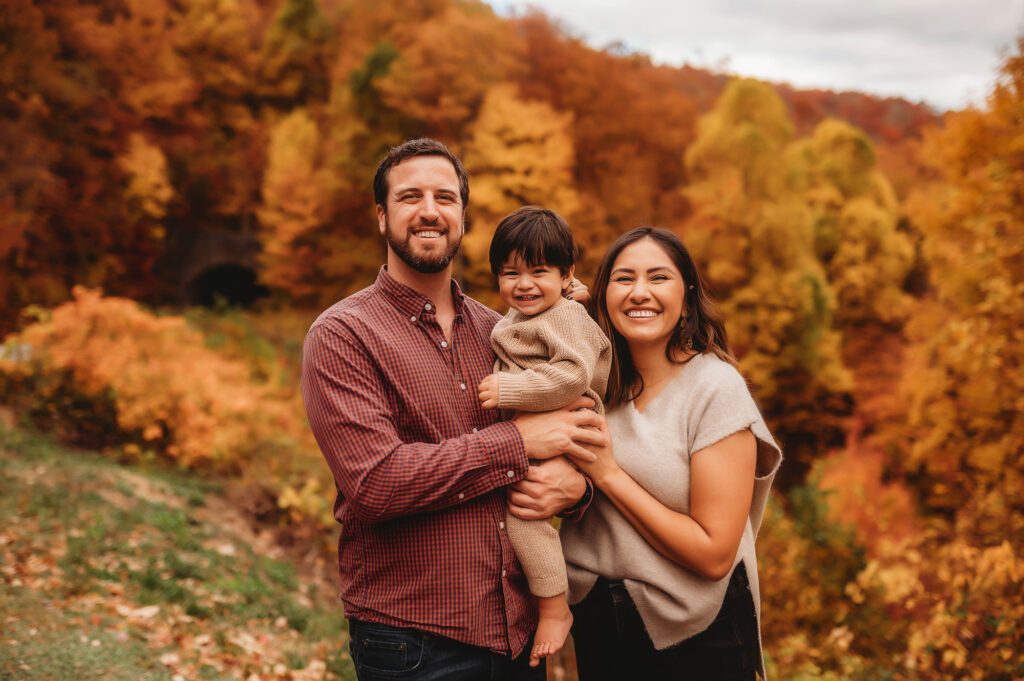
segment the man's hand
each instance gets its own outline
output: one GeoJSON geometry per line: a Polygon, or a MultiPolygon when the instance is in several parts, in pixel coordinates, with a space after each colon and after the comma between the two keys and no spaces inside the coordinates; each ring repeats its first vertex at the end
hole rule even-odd
{"type": "Polygon", "coordinates": [[[591,445],[602,448],[606,443],[606,437],[601,428],[604,419],[591,409],[594,405],[593,399],[581,397],[574,402],[561,410],[538,413],[520,413],[511,421],[519,430],[523,440],[527,455],[530,459],[542,460],[566,454],[581,462],[595,461],[595,454],[581,445],[591,445]]]}
{"type": "Polygon", "coordinates": [[[539,520],[546,519],[578,503],[586,489],[586,482],[582,474],[564,457],[556,457],[529,465],[527,476],[508,489],[509,508],[512,514],[525,520],[539,520]]]}
{"type": "Polygon", "coordinates": [[[479,386],[479,398],[484,408],[496,408],[498,405],[499,389],[499,378],[497,374],[491,374],[483,378],[479,386]]]}

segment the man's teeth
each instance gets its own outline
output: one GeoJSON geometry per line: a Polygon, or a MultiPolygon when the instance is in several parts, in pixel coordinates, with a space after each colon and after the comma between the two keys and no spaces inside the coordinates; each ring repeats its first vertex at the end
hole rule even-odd
{"type": "Polygon", "coordinates": [[[628,317],[639,318],[647,318],[656,316],[658,313],[654,311],[646,310],[634,310],[627,313],[628,317]]]}
{"type": "Polygon", "coordinates": [[[415,233],[418,237],[431,238],[440,237],[441,233],[438,231],[423,231],[415,233]]]}

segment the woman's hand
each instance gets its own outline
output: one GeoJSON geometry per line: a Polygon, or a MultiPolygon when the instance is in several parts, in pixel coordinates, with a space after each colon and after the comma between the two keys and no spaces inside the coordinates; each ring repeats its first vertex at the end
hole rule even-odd
{"type": "Polygon", "coordinates": [[[597,415],[596,429],[604,436],[604,445],[586,444],[585,448],[596,458],[591,461],[574,456],[573,460],[577,467],[584,473],[599,487],[621,471],[612,454],[612,442],[605,418],[597,415]]]}
{"type": "Polygon", "coordinates": [[[590,302],[591,298],[589,288],[579,280],[574,278],[563,293],[566,298],[573,300],[585,306],[590,302]]]}

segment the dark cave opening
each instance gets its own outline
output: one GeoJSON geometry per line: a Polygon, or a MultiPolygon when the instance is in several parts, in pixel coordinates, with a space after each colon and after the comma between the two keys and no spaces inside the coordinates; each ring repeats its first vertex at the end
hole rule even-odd
{"type": "Polygon", "coordinates": [[[209,307],[225,304],[233,306],[249,307],[257,300],[270,294],[267,288],[257,283],[255,272],[246,267],[234,264],[223,264],[202,271],[189,282],[186,293],[188,304],[209,307]]]}

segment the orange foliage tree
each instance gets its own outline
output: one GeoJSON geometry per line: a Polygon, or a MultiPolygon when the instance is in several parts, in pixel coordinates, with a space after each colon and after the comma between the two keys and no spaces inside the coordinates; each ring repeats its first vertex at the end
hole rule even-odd
{"type": "Polygon", "coordinates": [[[908,329],[913,341],[904,392],[909,404],[908,423],[898,441],[906,455],[893,462],[896,468],[917,477],[916,487],[928,509],[955,514],[956,531],[970,533],[986,545],[1008,539],[1019,548],[1024,542],[1024,335],[1020,321],[1024,316],[1024,153],[1024,129],[1019,116],[1024,103],[1024,41],[1020,39],[1015,53],[1007,58],[985,109],[950,114],[943,129],[926,136],[926,158],[943,178],[913,193],[907,208],[922,236],[922,249],[933,294],[922,303],[908,329]]]}

